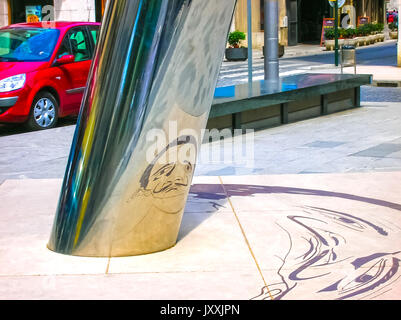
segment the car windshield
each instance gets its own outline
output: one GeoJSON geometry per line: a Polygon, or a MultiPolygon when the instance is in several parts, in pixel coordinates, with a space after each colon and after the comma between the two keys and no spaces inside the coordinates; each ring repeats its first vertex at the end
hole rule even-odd
{"type": "Polygon", "coordinates": [[[0,30],[0,62],[9,61],[32,62],[48,61],[52,54],[59,35],[59,30],[55,29],[48,29],[34,28],[30,29],[22,28],[9,28],[0,30]]]}

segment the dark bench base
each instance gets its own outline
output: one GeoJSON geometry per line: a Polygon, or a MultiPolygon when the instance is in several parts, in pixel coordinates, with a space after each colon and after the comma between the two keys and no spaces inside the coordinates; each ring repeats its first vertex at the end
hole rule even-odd
{"type": "Polygon", "coordinates": [[[225,128],[238,129],[262,129],[307,119],[353,108],[360,106],[360,86],[370,83],[371,75],[340,75],[306,74],[301,77],[297,76],[282,78],[277,90],[271,89],[262,81],[254,82],[251,88],[246,84],[233,87],[217,88],[216,95],[206,129],[221,129],[225,128]]]}

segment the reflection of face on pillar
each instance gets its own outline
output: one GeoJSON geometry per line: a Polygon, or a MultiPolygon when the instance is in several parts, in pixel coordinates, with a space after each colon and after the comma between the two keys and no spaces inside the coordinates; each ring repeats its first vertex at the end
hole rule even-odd
{"type": "Polygon", "coordinates": [[[152,196],[153,205],[162,211],[171,214],[179,213],[184,208],[184,195],[188,192],[191,182],[195,164],[196,156],[196,140],[191,136],[183,136],[173,141],[159,153],[145,171],[141,179],[141,189],[145,191],[145,194],[152,196]]]}

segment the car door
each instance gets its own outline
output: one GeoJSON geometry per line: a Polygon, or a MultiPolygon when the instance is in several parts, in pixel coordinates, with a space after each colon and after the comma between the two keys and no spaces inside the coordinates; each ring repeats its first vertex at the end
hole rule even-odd
{"type": "Polygon", "coordinates": [[[93,53],[95,50],[95,49],[99,35],[100,30],[100,26],[98,25],[89,25],[88,28],[89,34],[90,32],[90,37],[92,41],[93,49],[93,53]]]}
{"type": "Polygon", "coordinates": [[[66,114],[78,113],[81,103],[91,63],[92,53],[91,43],[86,30],[85,25],[81,27],[75,27],[67,32],[59,49],[56,55],[56,60],[65,55],[74,55],[75,59],[73,63],[57,66],[60,70],[63,78],[61,82],[65,100],[63,103],[65,109],[63,113],[66,114]]]}

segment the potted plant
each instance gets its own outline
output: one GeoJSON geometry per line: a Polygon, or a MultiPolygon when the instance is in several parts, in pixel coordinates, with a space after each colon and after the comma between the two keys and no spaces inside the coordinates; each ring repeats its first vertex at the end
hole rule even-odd
{"type": "Polygon", "coordinates": [[[368,40],[369,44],[374,44],[376,42],[376,38],[375,33],[376,33],[374,25],[369,23],[370,24],[366,24],[367,31],[368,35],[368,40]]]}
{"type": "Polygon", "coordinates": [[[382,23],[378,23],[377,26],[378,37],[378,41],[383,42],[384,42],[385,38],[385,35],[383,31],[384,29],[384,24],[382,23]]]}
{"type": "Polygon", "coordinates": [[[368,36],[367,29],[364,24],[361,26],[357,27],[356,32],[358,36],[358,40],[359,46],[363,46],[367,45],[368,41],[367,34],[368,36]]]}
{"type": "MultiPolygon", "coordinates": [[[[279,43],[278,46],[278,57],[280,58],[284,56],[285,52],[285,46],[279,43]]],[[[264,58],[265,52],[265,46],[262,46],[262,50],[263,56],[264,58]]]]}
{"type": "MultiPolygon", "coordinates": [[[[334,29],[327,29],[325,32],[325,44],[326,50],[334,50],[335,44],[335,33],[334,29]]],[[[345,34],[344,30],[346,30],[341,28],[339,29],[338,30],[338,43],[339,47],[343,46],[344,44],[345,34]]]]}
{"type": "Polygon", "coordinates": [[[391,39],[398,39],[398,29],[396,24],[394,23],[390,23],[388,26],[390,30],[389,34],[390,34],[391,39]]]}
{"type": "Polygon", "coordinates": [[[356,46],[356,42],[354,38],[355,36],[355,29],[351,28],[347,28],[349,29],[344,29],[343,33],[344,39],[344,45],[352,46],[356,46]]]}
{"type": "Polygon", "coordinates": [[[225,54],[227,60],[230,61],[243,61],[247,60],[248,56],[248,51],[246,47],[239,46],[241,41],[246,39],[246,35],[242,32],[237,30],[238,31],[231,32],[229,35],[228,40],[229,48],[226,49],[225,54]]]}
{"type": "Polygon", "coordinates": [[[329,29],[325,30],[325,44],[326,50],[333,50],[335,45],[335,33],[334,29],[329,29]]]}

